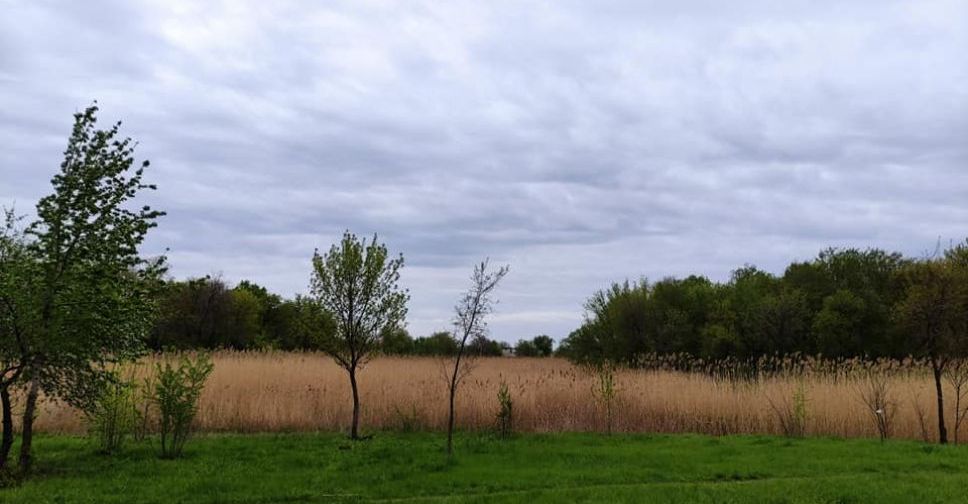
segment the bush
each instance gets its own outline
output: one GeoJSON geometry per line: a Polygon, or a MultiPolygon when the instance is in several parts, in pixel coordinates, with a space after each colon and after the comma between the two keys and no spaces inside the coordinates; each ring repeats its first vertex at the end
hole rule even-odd
{"type": "Polygon", "coordinates": [[[190,435],[193,421],[197,412],[199,398],[207,378],[214,367],[209,356],[205,354],[200,354],[193,360],[185,356],[177,368],[173,367],[171,362],[165,362],[164,367],[161,363],[156,364],[156,380],[152,401],[158,408],[162,458],[177,458],[181,453],[190,435]]]}
{"type": "Polygon", "coordinates": [[[513,402],[507,384],[502,381],[498,392],[499,410],[497,416],[497,428],[498,434],[501,438],[506,439],[512,435],[513,431],[513,402]]]}
{"type": "Polygon", "coordinates": [[[131,381],[122,379],[119,375],[115,373],[112,380],[105,384],[98,394],[89,410],[85,412],[88,421],[90,434],[96,442],[100,453],[110,454],[118,452],[123,446],[125,441],[132,433],[138,424],[141,417],[136,400],[136,388],[131,381]]]}
{"type": "Polygon", "coordinates": [[[803,381],[800,381],[796,388],[793,392],[791,402],[782,401],[776,402],[767,396],[768,403],[775,414],[779,423],[780,429],[784,436],[800,438],[804,436],[806,432],[807,414],[807,403],[808,401],[805,388],[803,381]]]}
{"type": "Polygon", "coordinates": [[[604,415],[605,429],[607,435],[611,435],[613,423],[614,404],[617,393],[615,381],[615,367],[610,361],[603,361],[595,367],[595,372],[598,380],[594,392],[602,407],[604,415]]]}

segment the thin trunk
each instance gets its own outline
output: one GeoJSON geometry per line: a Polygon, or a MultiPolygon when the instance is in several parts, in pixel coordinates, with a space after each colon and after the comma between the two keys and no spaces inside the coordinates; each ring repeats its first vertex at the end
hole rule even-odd
{"type": "Polygon", "coordinates": [[[39,393],[39,384],[35,381],[31,381],[26,399],[22,423],[20,452],[19,457],[19,464],[21,472],[25,474],[30,471],[32,463],[32,454],[31,450],[32,446],[33,423],[36,415],[36,405],[39,393]]]}
{"type": "Polygon", "coordinates": [[[447,440],[446,451],[448,455],[452,455],[453,434],[455,423],[455,400],[456,384],[452,382],[449,392],[449,412],[448,423],[447,440]]]}
{"type": "Polygon", "coordinates": [[[945,415],[944,410],[942,380],[942,366],[937,362],[932,359],[932,366],[936,388],[937,406],[937,410],[939,437],[939,444],[946,444],[948,440],[947,432],[944,419],[945,415]]]}
{"type": "MultiPolygon", "coordinates": [[[[451,379],[449,391],[449,409],[448,424],[446,454],[452,455],[453,433],[455,425],[455,402],[456,390],[458,383],[460,366],[461,360],[466,347],[466,341],[470,331],[464,333],[456,359],[453,373],[451,379]]],[[[473,325],[474,319],[472,316],[471,322],[473,325]]]]}
{"type": "Polygon", "coordinates": [[[14,439],[12,409],[10,394],[8,386],[4,386],[0,391],[0,407],[2,407],[2,442],[0,442],[0,470],[6,468],[7,463],[13,445],[14,439]]]}
{"type": "Polygon", "coordinates": [[[360,438],[359,437],[360,403],[356,375],[356,367],[351,365],[349,371],[353,400],[353,413],[350,438],[355,440],[360,438]]]}

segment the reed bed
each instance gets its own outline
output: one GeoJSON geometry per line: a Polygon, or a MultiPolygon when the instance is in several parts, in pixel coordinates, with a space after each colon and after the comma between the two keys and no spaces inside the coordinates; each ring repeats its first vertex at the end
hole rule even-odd
{"type": "MultiPolygon", "coordinates": [[[[875,437],[878,431],[861,394],[868,372],[887,373],[890,399],[896,408],[892,438],[936,439],[934,386],[927,369],[920,363],[861,364],[848,362],[836,365],[788,366],[753,378],[725,378],[709,372],[676,370],[662,364],[646,369],[617,371],[613,431],[624,432],[731,434],[781,434],[778,418],[771,404],[788,404],[796,390],[802,390],[806,401],[805,433],[810,436],[875,437]]],[[[325,355],[313,353],[257,352],[217,352],[213,357],[215,368],[202,397],[196,424],[201,431],[215,432],[345,431],[352,411],[347,375],[325,355]]],[[[521,432],[604,431],[604,414],[594,392],[597,378],[593,372],[560,359],[486,358],[474,360],[473,369],[460,388],[457,403],[459,428],[473,430],[493,429],[498,406],[497,394],[501,382],[508,384],[514,404],[514,430],[521,432]]],[[[431,358],[382,358],[370,362],[360,374],[364,430],[443,430],[446,420],[446,388],[442,360],[431,358]]],[[[38,430],[53,433],[81,433],[86,430],[82,414],[57,402],[45,402],[36,423],[38,430]]],[[[154,360],[167,357],[151,357],[139,365],[137,373],[144,374],[154,360]]]]}

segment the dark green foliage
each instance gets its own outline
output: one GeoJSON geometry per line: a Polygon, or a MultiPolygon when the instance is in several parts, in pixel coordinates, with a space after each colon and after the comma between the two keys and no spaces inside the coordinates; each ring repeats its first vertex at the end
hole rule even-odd
{"type": "Polygon", "coordinates": [[[414,352],[414,340],[405,329],[399,327],[394,328],[390,328],[384,331],[381,337],[381,352],[386,355],[412,355],[414,352]]]}
{"type": "Polygon", "coordinates": [[[897,274],[911,262],[896,254],[876,250],[826,249],[814,261],[791,264],[781,278],[751,266],[736,269],[727,283],[714,283],[703,277],[671,278],[656,282],[618,283],[593,295],[586,304],[586,322],[562,341],[556,353],[579,363],[594,363],[606,360],[631,366],[640,365],[648,355],[686,355],[705,359],[751,361],[770,355],[819,354],[832,358],[871,357],[902,357],[914,351],[891,318],[892,310],[905,292],[897,274]]]}
{"type": "Polygon", "coordinates": [[[452,356],[456,354],[458,349],[458,343],[449,332],[441,331],[433,334],[427,337],[419,337],[415,339],[413,355],[421,356],[452,356]]]}
{"type": "Polygon", "coordinates": [[[514,349],[515,356],[522,357],[547,357],[553,355],[553,350],[554,340],[546,335],[540,335],[530,340],[519,340],[514,349]]]}
{"type": "Polygon", "coordinates": [[[171,349],[208,349],[231,348],[240,350],[274,348],[285,350],[306,350],[318,348],[320,337],[330,338],[335,330],[333,318],[302,295],[290,300],[268,292],[265,288],[244,280],[231,290],[220,277],[207,277],[167,282],[159,300],[160,315],[151,333],[149,345],[153,350],[171,349]]]}
{"type": "Polygon", "coordinates": [[[176,458],[180,456],[192,430],[192,425],[197,411],[199,399],[205,383],[214,366],[207,354],[199,354],[193,359],[184,355],[177,367],[170,362],[156,363],[155,375],[151,380],[154,390],[151,400],[157,410],[161,452],[162,458],[176,458]]]}

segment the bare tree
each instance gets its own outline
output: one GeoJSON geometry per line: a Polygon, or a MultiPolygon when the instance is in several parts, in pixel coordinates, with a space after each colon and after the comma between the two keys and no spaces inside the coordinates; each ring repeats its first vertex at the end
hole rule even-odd
{"type": "Polygon", "coordinates": [[[455,423],[455,399],[458,386],[468,373],[466,350],[470,340],[485,337],[487,328],[485,318],[493,309],[493,301],[490,296],[501,280],[509,271],[507,264],[494,271],[488,271],[489,260],[485,259],[475,266],[471,279],[472,285],[455,307],[455,335],[460,343],[449,378],[449,409],[447,443],[447,455],[452,454],[453,434],[455,423]]]}
{"type": "Polygon", "coordinates": [[[954,445],[959,443],[959,432],[961,425],[968,414],[968,359],[962,358],[952,359],[948,366],[946,378],[954,394],[955,409],[954,413],[953,436],[954,445]]]}
{"type": "Polygon", "coordinates": [[[894,417],[897,409],[895,403],[890,398],[889,377],[884,373],[869,369],[866,381],[859,387],[859,394],[868,411],[877,429],[879,437],[882,442],[890,436],[894,417]]]}
{"type": "Polygon", "coordinates": [[[346,231],[339,245],[333,245],[328,253],[321,255],[316,251],[312,260],[313,268],[310,287],[312,300],[336,319],[336,331],[332,334],[319,330],[319,347],[348,372],[352,392],[353,410],[350,437],[359,440],[360,403],[357,379],[357,372],[379,348],[381,334],[398,327],[404,321],[409,293],[398,287],[399,271],[403,264],[403,256],[389,260],[386,246],[377,242],[376,234],[369,243],[346,231]]]}

